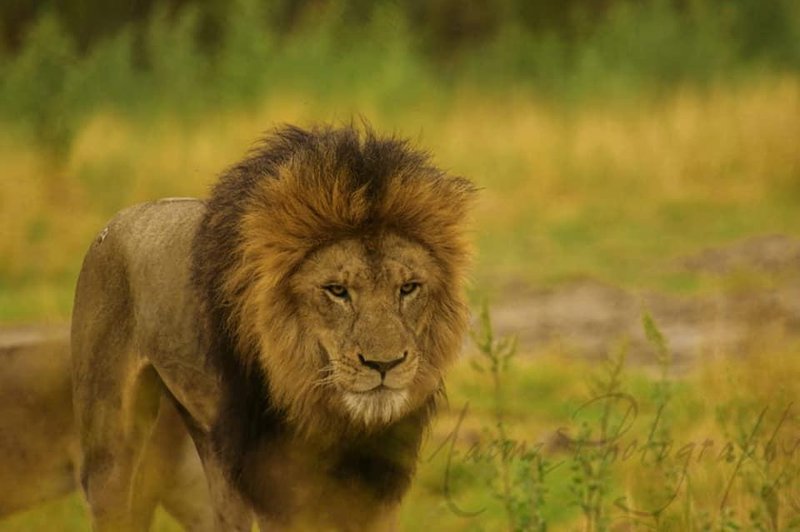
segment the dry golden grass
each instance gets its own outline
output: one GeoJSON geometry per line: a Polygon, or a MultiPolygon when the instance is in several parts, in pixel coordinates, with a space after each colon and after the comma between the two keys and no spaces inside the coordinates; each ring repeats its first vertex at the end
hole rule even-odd
{"type": "Polygon", "coordinates": [[[0,319],[63,317],[69,312],[69,294],[84,248],[108,217],[123,206],[163,196],[201,195],[221,170],[241,157],[263,130],[279,122],[348,121],[355,112],[372,119],[374,127],[412,137],[433,152],[442,165],[473,178],[484,188],[477,214],[481,283],[502,273],[540,279],[580,273],[614,278],[619,258],[630,257],[630,267],[621,269],[620,276],[646,269],[656,238],[663,257],[722,239],[760,232],[797,232],[800,216],[787,199],[797,195],[800,170],[800,79],[788,77],[766,78],[743,87],[677,91],[671,98],[645,102],[603,102],[568,108],[553,107],[526,94],[513,94],[501,100],[470,93],[459,93],[442,109],[440,101],[418,101],[412,108],[383,112],[375,108],[360,108],[355,100],[333,106],[295,95],[267,99],[256,111],[222,112],[189,120],[165,116],[137,120],[99,111],[79,131],[64,162],[54,163],[10,131],[0,135],[0,283],[6,308],[0,319]]]}

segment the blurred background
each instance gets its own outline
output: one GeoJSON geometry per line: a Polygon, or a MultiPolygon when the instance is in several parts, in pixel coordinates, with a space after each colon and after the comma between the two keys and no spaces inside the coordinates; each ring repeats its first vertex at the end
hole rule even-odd
{"type": "MultiPolygon", "coordinates": [[[[470,295],[473,304],[489,299],[496,331],[519,338],[511,415],[530,438],[550,431],[586,372],[598,367],[619,340],[626,338],[641,388],[668,351],[671,378],[691,379],[680,396],[694,405],[682,431],[727,434],[715,405],[703,411],[704,391],[718,386],[718,397],[753,397],[776,386],[775,378],[797,375],[797,334],[800,329],[800,4],[794,0],[337,0],[128,0],[120,3],[97,0],[4,0],[0,5],[0,326],[0,337],[17,338],[45,325],[63,328],[69,317],[74,286],[85,248],[111,215],[127,205],[166,196],[204,196],[217,175],[243,156],[261,134],[280,123],[348,122],[365,118],[378,130],[412,138],[449,171],[472,178],[482,189],[473,232],[478,254],[470,295]],[[775,359],[788,366],[754,379],[752,390],[728,373],[697,368],[753,362],[757,368],[775,359]],[[640,323],[643,310],[651,312],[663,336],[654,336],[640,323]]],[[[537,528],[535,512],[519,521],[480,471],[460,471],[461,490],[491,508],[481,519],[465,521],[442,507],[442,462],[425,466],[402,521],[410,529],[424,521],[442,529],[537,528]]],[[[601,530],[613,489],[630,490],[629,473],[614,473],[594,513],[594,499],[563,478],[547,489],[575,505],[525,502],[556,530],[588,523],[601,530]]],[[[87,527],[77,496],[10,522],[8,530],[50,529],[41,523],[68,522],[78,531],[87,527]]],[[[465,366],[455,371],[452,399],[456,406],[481,396],[487,375],[465,366]]],[[[788,524],[800,505],[775,505],[753,488],[753,499],[773,528],[788,524]]],[[[703,498],[693,501],[715,525],[744,523],[752,511],[743,501],[730,516],[703,498]]],[[[473,409],[474,438],[496,425],[494,405],[473,409]]],[[[692,509],[675,518],[679,530],[704,522],[692,509]]],[[[702,484],[707,492],[723,487],[707,470],[702,484]]],[[[446,413],[441,431],[453,429],[446,413]]]]}

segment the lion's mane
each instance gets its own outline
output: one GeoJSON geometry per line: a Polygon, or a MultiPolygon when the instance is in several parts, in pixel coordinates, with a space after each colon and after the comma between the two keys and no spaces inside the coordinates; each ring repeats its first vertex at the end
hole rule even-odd
{"type": "MultiPolygon", "coordinates": [[[[451,176],[434,166],[427,154],[394,137],[379,137],[367,127],[319,127],[308,130],[286,125],[272,132],[247,158],[224,173],[214,188],[194,243],[192,280],[205,307],[209,364],[217,364],[230,388],[222,418],[239,421],[235,428],[221,418],[219,430],[226,431],[227,453],[240,457],[262,434],[298,428],[308,434],[347,434],[359,431],[329,406],[326,389],[312,385],[319,368],[318,346],[299,327],[295,302],[286,281],[312,251],[347,237],[377,237],[390,231],[424,246],[438,264],[443,287],[433,300],[435,319],[425,332],[423,371],[439,375],[458,353],[467,323],[467,310],[463,298],[463,281],[470,253],[463,226],[475,190],[471,182],[451,176]]],[[[409,416],[424,424],[433,399],[409,416]]]]}

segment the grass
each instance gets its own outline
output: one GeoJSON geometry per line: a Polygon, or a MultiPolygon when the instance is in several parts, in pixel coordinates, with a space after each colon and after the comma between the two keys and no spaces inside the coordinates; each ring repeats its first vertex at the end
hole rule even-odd
{"type": "MultiPolygon", "coordinates": [[[[700,0],[680,8],[664,0],[637,3],[616,1],[595,18],[561,17],[565,32],[531,30],[544,3],[510,3],[497,13],[496,27],[482,41],[432,52],[436,18],[415,27],[411,10],[388,1],[368,9],[344,0],[305,10],[291,31],[282,32],[267,23],[279,15],[255,0],[236,0],[220,17],[221,40],[211,52],[197,42],[201,14],[190,6],[171,15],[161,5],[142,26],[124,29],[82,52],[53,10],[42,9],[16,54],[0,53],[0,250],[0,322],[67,319],[73,285],[84,249],[113,213],[131,204],[164,196],[203,195],[217,174],[241,157],[263,131],[280,122],[346,121],[365,116],[381,131],[395,131],[432,150],[441,166],[474,179],[483,189],[474,235],[480,251],[474,291],[502,295],[505,283],[548,284],[586,275],[621,285],[694,293],[708,285],[707,279],[670,268],[672,259],[707,246],[763,233],[798,233],[800,106],[797,42],[800,27],[797,6],[784,0],[759,11],[752,0],[735,0],[720,14],[712,1],[700,0]],[[363,8],[364,22],[354,26],[348,18],[363,8]]],[[[431,8],[431,15],[448,18],[447,12],[431,8]]]]}
{"type": "Polygon", "coordinates": [[[166,196],[204,195],[218,173],[241,157],[264,130],[280,122],[348,121],[354,116],[367,117],[380,131],[395,131],[432,150],[441,166],[472,178],[483,188],[473,233],[479,247],[475,291],[496,293],[512,280],[544,284],[587,275],[624,286],[695,292],[708,284],[702,276],[675,271],[672,260],[705,247],[764,233],[798,234],[800,223],[800,152],[795,148],[800,132],[800,78],[787,75],[762,77],[745,86],[684,89],[664,98],[604,101],[559,108],[520,92],[495,101],[472,91],[460,92],[449,101],[426,97],[388,112],[378,103],[361,102],[359,94],[333,103],[300,93],[265,98],[254,112],[230,111],[195,118],[161,113],[138,119],[110,111],[98,111],[78,130],[64,158],[54,159],[12,126],[0,132],[0,228],[0,320],[64,319],[69,315],[73,285],[85,247],[113,213],[130,204],[166,196]]]}
{"type": "MultiPolygon", "coordinates": [[[[800,524],[800,421],[795,400],[800,390],[796,377],[800,368],[796,355],[799,345],[783,345],[731,361],[727,355],[705,360],[691,374],[662,376],[645,368],[622,365],[613,378],[618,391],[629,395],[629,401],[591,403],[610,382],[609,375],[600,365],[547,352],[518,353],[502,376],[505,439],[543,459],[547,467],[541,481],[545,496],[532,509],[541,515],[549,530],[603,530],[612,525],[631,530],[790,530],[800,524]],[[595,503],[604,518],[590,523],[573,493],[577,475],[577,482],[602,482],[606,494],[595,503]],[[557,435],[558,431],[580,442],[581,431],[597,444],[569,448],[557,435]],[[583,468],[588,464],[605,467],[601,477],[595,477],[583,468]],[[605,410],[610,418],[606,425],[606,441],[598,438],[605,410]],[[636,417],[625,417],[630,401],[637,403],[636,417]],[[665,402],[657,391],[667,382],[670,397],[665,402]]],[[[531,530],[535,528],[509,527],[506,507],[494,481],[499,458],[496,428],[495,376],[489,371],[478,372],[466,360],[449,375],[449,406],[441,411],[423,447],[418,473],[401,511],[401,530],[417,530],[421,527],[444,531],[531,530]],[[481,512],[473,517],[459,513],[481,512]]],[[[87,516],[77,495],[71,495],[0,522],[0,531],[31,532],[51,528],[55,522],[64,531],[88,530],[87,516]]],[[[154,531],[165,532],[180,530],[165,513],[158,512],[154,531]]],[[[518,474],[511,486],[518,500],[528,493],[518,474]]],[[[520,453],[509,454],[509,471],[519,473],[520,453]]],[[[480,355],[470,351],[467,360],[478,360],[480,355]]]]}
{"type": "MultiPolygon", "coordinates": [[[[595,364],[547,356],[517,358],[504,377],[508,402],[505,423],[514,443],[538,450],[547,467],[542,482],[545,494],[536,508],[551,530],[649,530],[788,530],[800,524],[800,469],[798,462],[800,427],[794,398],[798,395],[796,345],[768,353],[755,353],[732,364],[729,360],[708,360],[688,376],[663,378],[641,369],[623,368],[615,358],[607,374],[595,364]],[[590,402],[611,384],[626,397],[622,400],[590,402]],[[560,430],[579,444],[584,433],[584,446],[567,447],[556,435],[560,430]],[[670,390],[667,398],[662,394],[665,383],[670,390]],[[599,490],[593,498],[586,498],[592,489],[599,490]],[[633,415],[627,408],[635,403],[637,409],[633,415]]],[[[423,524],[436,530],[532,530],[540,528],[511,526],[502,499],[494,496],[490,481],[495,471],[485,463],[501,461],[498,454],[491,456],[492,427],[496,421],[492,403],[492,377],[485,373],[477,374],[465,363],[451,379],[450,409],[440,417],[424,451],[420,474],[404,506],[403,529],[414,530],[423,524]],[[459,515],[448,503],[449,496],[459,510],[482,511],[478,516],[459,515]],[[453,446],[437,451],[445,441],[449,443],[456,426],[458,435],[453,446]],[[458,422],[463,406],[469,404],[467,414],[458,422]],[[483,389],[483,402],[473,386],[483,389]]],[[[524,495],[525,485],[517,482],[515,496],[524,495]]],[[[518,455],[510,460],[512,467],[521,463],[518,455]]]]}
{"type": "MultiPolygon", "coordinates": [[[[204,196],[217,174],[244,155],[261,133],[278,123],[346,122],[364,116],[380,131],[398,133],[431,150],[440,166],[474,180],[482,189],[473,232],[478,251],[472,297],[500,301],[521,284],[540,287],[587,276],[620,286],[695,295],[725,287],[780,287],[779,277],[741,271],[719,278],[676,268],[679,258],[713,246],[771,232],[800,236],[800,81],[797,48],[787,48],[799,31],[796,7],[784,0],[774,6],[768,33],[742,10],[759,2],[740,0],[718,16],[711,3],[691,2],[684,20],[664,2],[620,3],[575,43],[507,24],[483,46],[463,50],[444,65],[421,56],[414,33],[388,2],[348,42],[337,35],[335,10],[285,36],[263,32],[256,1],[240,0],[230,22],[232,31],[213,59],[199,53],[192,38],[196,12],[184,11],[173,23],[161,12],[140,38],[149,69],[137,70],[130,61],[136,38],[127,30],[80,56],[51,16],[40,19],[19,56],[0,58],[0,169],[0,323],[67,320],[83,251],[115,212],[131,204],[167,196],[204,196]]],[[[518,353],[504,370],[475,372],[470,361],[487,360],[475,352],[449,376],[450,406],[440,414],[424,447],[418,475],[401,513],[402,529],[460,530],[547,529],[772,530],[800,528],[800,426],[795,406],[783,420],[786,407],[798,396],[797,344],[759,336],[746,357],[717,352],[680,376],[625,365],[620,357],[605,366],[549,351],[518,353]],[[625,420],[624,401],[581,407],[603,390],[629,395],[638,407],[636,420],[625,434],[614,439],[613,429],[625,420]],[[509,444],[531,450],[498,462],[498,450],[509,444]],[[559,429],[573,439],[572,448],[556,435],[559,429]]],[[[87,530],[89,525],[79,497],[73,495],[0,522],[0,531],[87,530]]],[[[176,530],[176,525],[161,511],[155,530],[176,530]]]]}
{"type": "MultiPolygon", "coordinates": [[[[91,529],[89,517],[80,496],[77,492],[57,500],[49,502],[26,511],[15,514],[9,518],[0,521],[0,532],[38,532],[46,530],[53,530],[56,524],[59,531],[64,532],[83,532],[91,529]]],[[[183,530],[173,519],[160,508],[158,508],[151,528],[151,532],[178,532],[183,530]]]]}

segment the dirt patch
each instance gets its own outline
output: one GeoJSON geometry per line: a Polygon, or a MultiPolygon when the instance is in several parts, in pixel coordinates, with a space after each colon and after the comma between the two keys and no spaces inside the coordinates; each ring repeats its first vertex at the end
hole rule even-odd
{"type": "Polygon", "coordinates": [[[642,315],[645,310],[651,313],[667,339],[677,364],[687,364],[698,357],[736,354],[756,349],[765,339],[800,338],[800,239],[782,235],[770,235],[735,242],[727,246],[710,248],[677,261],[677,267],[687,271],[720,276],[743,272],[770,279],[769,289],[732,288],[701,296],[676,296],[644,291],[629,291],[589,279],[583,279],[540,290],[514,285],[491,311],[499,334],[517,334],[523,350],[534,351],[555,346],[570,355],[595,357],[602,355],[624,338],[630,340],[633,359],[642,362],[655,361],[655,351],[645,338],[642,325],[642,315]]]}
{"type": "Polygon", "coordinates": [[[69,338],[69,324],[27,324],[29,325],[9,326],[0,326],[0,352],[11,349],[38,344],[53,342],[67,342],[69,338]]]}
{"type": "Polygon", "coordinates": [[[715,274],[729,274],[738,271],[748,271],[766,274],[772,274],[786,272],[800,272],[800,238],[777,234],[749,238],[724,246],[709,248],[693,255],[677,260],[677,267],[690,271],[715,274]]]}
{"type": "Polygon", "coordinates": [[[524,351],[535,351],[556,346],[567,354],[592,357],[601,356],[623,339],[629,340],[633,359],[640,362],[655,362],[655,351],[645,338],[642,325],[642,312],[649,311],[666,338],[677,365],[687,364],[699,356],[733,355],[747,351],[762,337],[796,336],[800,330],[800,283],[768,291],[744,291],[703,296],[670,296],[649,292],[631,292],[590,280],[584,280],[548,289],[521,294],[513,300],[497,304],[491,312],[498,334],[516,334],[524,351]]]}

